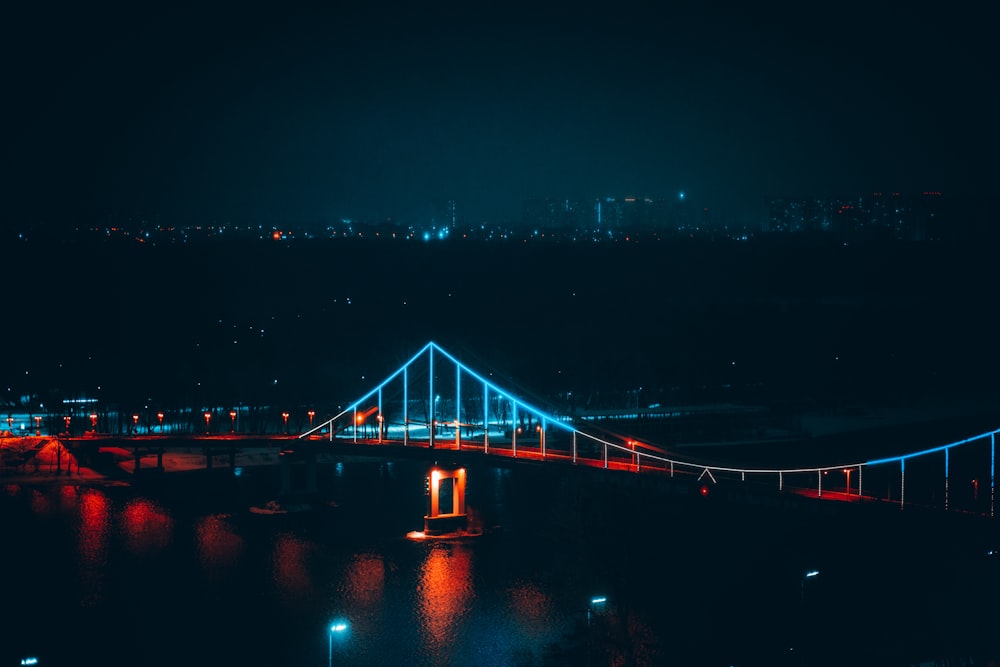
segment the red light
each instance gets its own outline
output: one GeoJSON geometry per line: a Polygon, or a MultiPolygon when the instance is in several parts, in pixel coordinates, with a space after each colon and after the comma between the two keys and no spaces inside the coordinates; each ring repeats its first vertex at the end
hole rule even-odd
{"type": "Polygon", "coordinates": [[[709,493],[709,489],[707,485],[702,485],[700,489],[700,494],[702,497],[706,497],[709,493]]]}

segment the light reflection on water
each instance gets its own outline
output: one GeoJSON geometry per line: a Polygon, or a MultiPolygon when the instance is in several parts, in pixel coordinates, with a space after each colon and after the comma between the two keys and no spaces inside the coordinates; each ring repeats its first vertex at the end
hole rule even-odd
{"type": "Polygon", "coordinates": [[[173,542],[174,520],[167,510],[156,502],[147,498],[134,498],[127,501],[121,512],[119,527],[127,549],[137,555],[145,555],[163,551],[173,542]]]}
{"type": "Polygon", "coordinates": [[[518,623],[518,629],[525,635],[536,639],[544,637],[543,628],[553,612],[551,596],[541,589],[536,582],[525,580],[518,580],[507,592],[510,608],[513,612],[513,619],[518,623]]]}
{"type": "Polygon", "coordinates": [[[344,570],[344,575],[337,585],[337,590],[344,598],[349,608],[369,612],[382,603],[385,590],[385,565],[382,557],[374,553],[367,552],[352,555],[344,570]]]}
{"type": "Polygon", "coordinates": [[[245,549],[245,541],[236,531],[234,526],[226,515],[210,515],[196,518],[194,522],[194,529],[199,563],[204,571],[213,574],[232,566],[238,562],[245,549]]]}
{"type": "Polygon", "coordinates": [[[291,606],[308,600],[315,593],[316,585],[310,567],[310,555],[315,549],[315,544],[293,533],[282,533],[275,539],[272,557],[272,579],[284,603],[291,606]]]}
{"type": "MultiPolygon", "coordinates": [[[[220,664],[325,665],[331,620],[344,617],[351,628],[332,645],[340,665],[541,665],[548,644],[565,646],[562,664],[580,664],[586,631],[586,602],[595,592],[610,595],[592,629],[603,637],[601,665],[705,664],[701,654],[713,653],[717,664],[775,665],[773,650],[787,651],[802,597],[798,580],[803,556],[830,555],[822,567],[824,580],[807,591],[820,603],[813,612],[830,636],[848,633],[872,644],[885,634],[853,613],[853,600],[903,601],[891,608],[895,632],[914,644],[944,622],[951,633],[972,632],[966,646],[985,642],[961,611],[973,608],[955,593],[965,590],[998,591],[998,575],[971,561],[956,570],[949,561],[913,561],[868,549],[869,565],[853,567],[855,551],[835,557],[839,532],[821,526],[818,515],[803,515],[792,531],[784,522],[769,525],[738,517],[726,523],[705,523],[681,513],[664,515],[644,541],[642,529],[653,509],[600,516],[570,489],[554,489],[547,478],[535,488],[505,473],[479,475],[470,509],[483,513],[483,525],[503,528],[467,541],[406,541],[406,529],[419,528],[423,509],[422,476],[399,466],[389,476],[347,465],[326,470],[328,481],[355,485],[356,492],[335,487],[338,507],[328,513],[279,516],[252,515],[238,494],[217,506],[196,495],[143,494],[133,489],[6,485],[0,497],[0,517],[6,530],[0,570],[6,573],[4,599],[14,601],[0,640],[0,664],[14,664],[27,653],[45,654],[45,664],[170,665],[220,664]],[[913,612],[928,595],[947,613],[927,620],[913,612]],[[947,571],[968,585],[935,587],[927,574],[947,571]],[[620,531],[616,525],[635,514],[637,524],[620,531]],[[45,622],[57,608],[58,635],[45,622]],[[671,538],[669,548],[655,545],[655,536],[671,538]],[[885,579],[903,565],[896,584],[885,579]],[[813,530],[813,542],[802,542],[806,529],[813,530]],[[583,529],[569,517],[583,515],[583,529]],[[909,585],[919,573],[920,589],[909,585]]],[[[997,616],[969,613],[984,628],[997,616]]],[[[255,475],[250,470],[238,480],[242,486],[255,475]]]]}
{"type": "Polygon", "coordinates": [[[472,588],[472,556],[465,544],[432,543],[419,571],[419,582],[417,588],[418,615],[423,633],[422,642],[425,654],[439,656],[444,664],[448,664],[458,632],[462,629],[474,595],[472,588]]]}
{"type": "Polygon", "coordinates": [[[104,589],[104,576],[103,571],[108,562],[109,538],[111,527],[111,502],[105,494],[97,490],[83,489],[80,494],[77,548],[79,552],[79,576],[82,589],[81,593],[83,606],[93,606],[103,599],[104,589]]]}

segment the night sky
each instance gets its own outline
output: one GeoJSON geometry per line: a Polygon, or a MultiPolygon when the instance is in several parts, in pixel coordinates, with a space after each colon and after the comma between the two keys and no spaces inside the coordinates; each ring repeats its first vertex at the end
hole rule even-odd
{"type": "Polygon", "coordinates": [[[327,3],[323,10],[292,4],[25,4],[3,10],[2,30],[5,209],[17,225],[90,224],[114,215],[157,216],[163,222],[240,221],[287,224],[327,224],[345,217],[424,222],[454,199],[465,222],[517,221],[524,198],[673,197],[680,191],[722,223],[755,216],[766,196],[852,196],[877,191],[941,191],[957,199],[984,195],[994,183],[996,49],[985,7],[962,2],[929,5],[870,3],[647,3],[625,2],[452,3],[327,3]]]}

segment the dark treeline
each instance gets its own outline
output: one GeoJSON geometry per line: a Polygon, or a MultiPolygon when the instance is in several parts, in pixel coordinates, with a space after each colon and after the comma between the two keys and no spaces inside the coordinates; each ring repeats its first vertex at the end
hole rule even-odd
{"type": "Polygon", "coordinates": [[[192,245],[150,246],[136,244],[14,245],[6,258],[5,390],[8,404],[27,396],[98,396],[102,401],[129,404],[150,400],[170,406],[281,404],[331,406],[357,398],[432,339],[511,390],[563,400],[575,407],[617,407],[627,402],[809,402],[842,405],[869,402],[912,402],[939,395],[991,392],[1000,361],[991,314],[994,279],[989,249],[974,244],[892,243],[851,246],[801,242],[598,244],[319,241],[234,243],[221,240],[192,245]]]}

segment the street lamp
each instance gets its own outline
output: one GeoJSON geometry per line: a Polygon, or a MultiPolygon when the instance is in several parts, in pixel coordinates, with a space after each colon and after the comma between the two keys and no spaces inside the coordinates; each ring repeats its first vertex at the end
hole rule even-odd
{"type": "Polygon", "coordinates": [[[851,469],[847,468],[842,471],[846,474],[846,495],[850,496],[850,479],[851,469]]]}
{"type": "Polygon", "coordinates": [[[206,434],[209,434],[209,426],[211,417],[211,413],[210,411],[206,411],[203,416],[204,416],[206,430],[206,434]]]}
{"type": "Polygon", "coordinates": [[[134,434],[138,435],[138,430],[137,423],[138,425],[139,416],[136,412],[132,415],[133,423],[133,430],[134,434]]]}
{"type": "Polygon", "coordinates": [[[231,432],[235,433],[235,419],[237,414],[235,410],[231,410],[229,414],[231,418],[231,432]]]}
{"type": "Polygon", "coordinates": [[[40,428],[41,416],[35,416],[34,419],[36,423],[36,436],[40,436],[40,428]]]}
{"type": "Polygon", "coordinates": [[[71,417],[67,415],[68,416],[64,416],[64,420],[66,432],[68,434],[70,429],[70,425],[71,417]]]}
{"type": "Polygon", "coordinates": [[[308,413],[310,428],[311,429],[313,425],[313,420],[315,415],[315,411],[313,410],[309,410],[308,413]]]}
{"type": "Polygon", "coordinates": [[[283,418],[285,434],[287,435],[288,433],[288,420],[289,414],[286,410],[286,412],[282,412],[282,418],[283,418]]]}
{"type": "Polygon", "coordinates": [[[161,435],[162,435],[163,431],[163,424],[164,414],[163,412],[159,412],[158,411],[157,416],[159,423],[161,435]]]}
{"type": "Polygon", "coordinates": [[[346,621],[337,621],[330,626],[328,634],[329,638],[329,644],[328,663],[330,667],[332,667],[333,641],[334,634],[344,634],[348,628],[346,621]]]}
{"type": "Polygon", "coordinates": [[[98,416],[96,413],[92,413],[91,412],[90,417],[92,428],[92,432],[96,433],[96,425],[98,416]]]}

